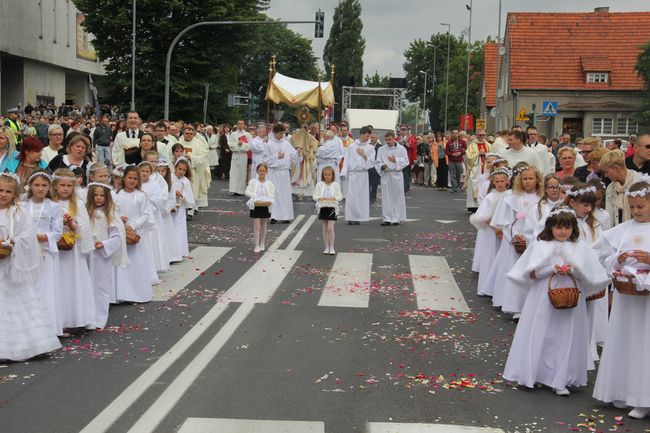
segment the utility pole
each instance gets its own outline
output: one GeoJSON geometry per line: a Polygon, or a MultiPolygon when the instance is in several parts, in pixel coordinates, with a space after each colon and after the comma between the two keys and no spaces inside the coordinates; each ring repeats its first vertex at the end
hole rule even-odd
{"type": "Polygon", "coordinates": [[[169,100],[170,82],[171,60],[172,53],[175,46],[183,35],[195,28],[203,26],[241,25],[267,25],[290,24],[315,24],[318,26],[323,26],[324,12],[319,12],[323,15],[317,15],[318,20],[310,21],[206,21],[193,24],[185,28],[178,33],[171,43],[167,52],[165,70],[165,87],[164,110],[164,119],[169,121],[169,100]]]}
{"type": "MultiPolygon", "coordinates": [[[[436,73],[436,64],[437,46],[435,45],[433,46],[434,50],[433,65],[432,86],[432,112],[435,105],[435,95],[436,73]]],[[[431,124],[433,130],[433,123],[432,125],[431,124]]],[[[437,120],[437,116],[436,114],[436,118],[437,120]]]]}
{"type": "Polygon", "coordinates": [[[498,17],[498,27],[497,50],[497,81],[496,85],[495,116],[496,132],[501,130],[500,125],[499,100],[500,75],[501,69],[501,49],[502,44],[501,39],[501,30],[502,0],[499,0],[498,17]]]}
{"type": "Polygon", "coordinates": [[[135,112],[135,75],[136,53],[136,0],[131,0],[133,1],[132,6],[132,56],[131,87],[131,97],[130,110],[135,112]]]}
{"type": "Polygon", "coordinates": [[[451,25],[447,23],[441,23],[442,26],[447,26],[448,40],[447,60],[446,71],[446,78],[445,101],[445,108],[444,125],[444,129],[443,133],[447,131],[448,121],[448,107],[449,85],[449,77],[450,55],[450,47],[451,35],[450,31],[451,25]]]}
{"type": "Polygon", "coordinates": [[[471,46],[471,36],[472,18],[472,14],[473,0],[470,0],[470,4],[465,6],[469,12],[469,21],[468,38],[467,61],[466,83],[465,102],[465,106],[464,110],[465,118],[465,128],[467,131],[468,115],[468,105],[469,83],[470,68],[471,46]]]}
{"type": "Polygon", "coordinates": [[[424,80],[423,101],[423,126],[422,133],[424,134],[425,129],[426,117],[426,97],[427,77],[427,71],[420,71],[420,74],[424,74],[424,80]]]}

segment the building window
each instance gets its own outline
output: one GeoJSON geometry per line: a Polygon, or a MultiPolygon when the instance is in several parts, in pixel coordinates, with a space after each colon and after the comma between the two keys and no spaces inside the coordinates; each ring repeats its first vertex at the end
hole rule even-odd
{"type": "Polygon", "coordinates": [[[617,135],[626,136],[632,134],[636,134],[638,131],[638,123],[629,118],[620,118],[617,122],[617,135]]]}
{"type": "Polygon", "coordinates": [[[608,81],[608,73],[601,73],[589,72],[591,73],[587,73],[587,83],[607,83],[608,81]]]}
{"type": "Polygon", "coordinates": [[[613,118],[594,118],[592,124],[592,135],[613,135],[613,118]]]}

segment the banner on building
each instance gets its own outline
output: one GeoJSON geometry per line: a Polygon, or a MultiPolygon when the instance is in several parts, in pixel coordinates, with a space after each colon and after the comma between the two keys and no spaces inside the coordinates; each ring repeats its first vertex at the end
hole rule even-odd
{"type": "Polygon", "coordinates": [[[85,31],[83,27],[84,15],[80,13],[76,13],[76,57],[82,59],[92,61],[97,61],[97,56],[95,51],[91,43],[92,39],[93,39],[92,35],[85,31]]]}

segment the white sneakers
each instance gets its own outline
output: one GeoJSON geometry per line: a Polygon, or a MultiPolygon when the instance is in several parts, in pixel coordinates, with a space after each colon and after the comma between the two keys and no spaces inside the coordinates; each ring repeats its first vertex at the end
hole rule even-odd
{"type": "Polygon", "coordinates": [[[629,418],[630,417],[636,419],[643,419],[647,416],[649,411],[650,411],[650,408],[637,407],[628,413],[629,418]]]}
{"type": "Polygon", "coordinates": [[[568,396],[570,395],[570,391],[566,388],[562,388],[564,389],[555,389],[555,391],[556,395],[561,396],[568,396]]]}

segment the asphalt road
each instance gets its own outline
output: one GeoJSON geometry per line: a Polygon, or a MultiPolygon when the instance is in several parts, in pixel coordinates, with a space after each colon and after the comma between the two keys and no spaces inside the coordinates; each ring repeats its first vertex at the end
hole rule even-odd
{"type": "MultiPolygon", "coordinates": [[[[516,324],[491,307],[489,299],[475,296],[477,276],[470,271],[475,232],[469,224],[463,196],[414,186],[406,199],[409,222],[398,227],[379,227],[380,218],[359,226],[348,226],[340,219],[336,227],[336,256],[323,255],[319,224],[311,202],[295,203],[296,223],[271,225],[269,245],[274,244],[264,255],[251,252],[251,223],[241,197],[229,197],[226,182],[213,182],[209,207],[191,222],[192,259],[161,277],[168,282],[157,288],[156,301],[147,304],[114,306],[106,330],[62,341],[65,349],[48,358],[0,366],[0,433],[110,432],[115,433],[178,432],[182,433],[251,432],[402,433],[427,432],[548,432],[591,431],[645,432],[650,422],[627,419],[625,412],[598,403],[591,398],[591,387],[573,390],[569,398],[556,397],[549,389],[521,390],[501,380],[501,374],[516,324]]],[[[381,208],[374,206],[370,215],[379,217],[381,208]]]]}

